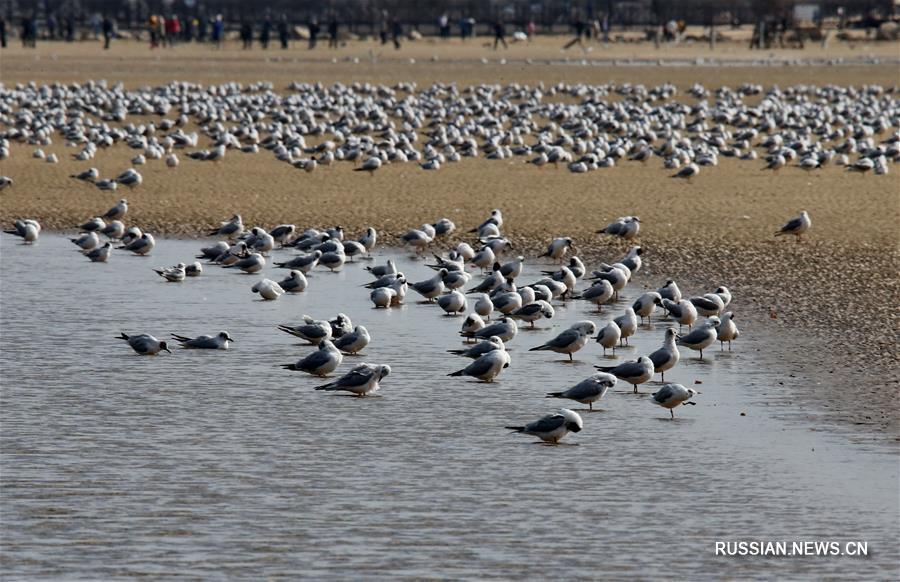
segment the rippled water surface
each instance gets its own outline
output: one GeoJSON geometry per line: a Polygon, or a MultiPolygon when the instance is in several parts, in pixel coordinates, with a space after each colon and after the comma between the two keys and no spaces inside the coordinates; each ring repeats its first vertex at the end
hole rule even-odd
{"type": "MultiPolygon", "coordinates": [[[[771,347],[747,320],[733,353],[710,351],[703,363],[687,352],[670,378],[701,390],[696,406],[678,409],[677,419],[620,384],[585,421],[585,429],[557,446],[538,445],[501,427],[527,422],[570,402],[543,398],[588,376],[602,360],[599,344],[590,343],[571,365],[556,353],[527,351],[579,319],[603,320],[580,301],[557,306],[557,317],[522,332],[510,343],[512,364],[493,385],[445,376],[469,362],[445,352],[459,346],[460,317],[445,317],[411,291],[406,307],[375,311],[361,285],[371,278],[356,264],[338,274],[314,272],[307,292],[263,303],[249,289],[258,278],[209,265],[201,278],[169,285],[149,269],[189,259],[201,245],[198,241],[160,240],[152,257],[138,258],[117,250],[109,264],[89,264],[64,237],[45,234],[33,248],[3,238],[2,251],[2,569],[8,578],[168,576],[290,577],[583,577],[634,575],[649,577],[770,577],[850,575],[858,578],[897,577],[898,465],[891,450],[862,448],[797,421],[774,417],[784,402],[784,373],[756,360],[771,347]],[[299,323],[302,313],[329,319],[340,310],[368,328],[374,339],[363,357],[346,357],[339,373],[362,361],[393,366],[379,396],[362,399],[312,390],[322,381],[278,368],[311,351],[274,327],[279,323],[299,323]],[[868,540],[869,558],[716,558],[715,540],[868,540]],[[225,329],[237,340],[229,352],[177,351],[157,357],[139,357],[116,337],[119,332],[196,335],[225,329]]],[[[631,359],[660,345],[665,324],[656,321],[618,355],[631,359]]],[[[428,278],[431,270],[398,251],[383,251],[376,260],[394,256],[412,281],[428,278]]],[[[520,280],[535,280],[534,262],[520,280]]],[[[266,267],[271,279],[286,272],[266,267]]]]}

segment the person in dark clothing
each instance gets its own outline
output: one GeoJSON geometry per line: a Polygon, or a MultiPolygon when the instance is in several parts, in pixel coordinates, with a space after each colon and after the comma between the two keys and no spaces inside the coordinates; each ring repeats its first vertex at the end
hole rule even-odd
{"type": "Polygon", "coordinates": [[[379,34],[381,43],[383,45],[387,44],[389,37],[389,22],[388,15],[387,11],[382,11],[382,17],[381,21],[379,34]]]}
{"type": "Polygon", "coordinates": [[[574,26],[576,36],[568,43],[562,48],[566,50],[577,44],[584,48],[582,37],[585,31],[585,24],[580,17],[575,20],[573,27],[574,26]]]}
{"type": "Polygon", "coordinates": [[[289,25],[287,19],[287,15],[282,15],[278,25],[279,38],[280,40],[282,50],[287,50],[289,47],[289,42],[290,36],[289,25]]]}
{"type": "Polygon", "coordinates": [[[309,32],[309,50],[316,48],[317,38],[320,28],[316,20],[314,19],[310,21],[308,26],[309,32]]]}
{"type": "Polygon", "coordinates": [[[253,32],[251,23],[247,21],[244,21],[241,26],[240,34],[242,41],[242,48],[246,50],[252,48],[252,40],[253,32]]]}
{"type": "Polygon", "coordinates": [[[264,50],[267,50],[271,34],[272,24],[270,18],[267,16],[262,25],[262,29],[260,38],[260,42],[264,50]]]}
{"type": "Polygon", "coordinates": [[[7,41],[6,22],[4,18],[0,18],[0,48],[7,48],[7,41]]]}
{"type": "Polygon", "coordinates": [[[104,40],[104,49],[107,50],[110,48],[110,44],[114,33],[114,27],[111,19],[107,16],[105,16],[102,22],[102,29],[104,40]]]}
{"type": "Polygon", "coordinates": [[[398,50],[401,48],[401,44],[400,39],[403,33],[403,29],[402,25],[398,19],[394,18],[392,20],[392,40],[396,50],[398,50]]]}
{"type": "Polygon", "coordinates": [[[70,15],[66,20],[66,42],[74,42],[75,38],[75,22],[74,17],[70,15]]]}
{"type": "Polygon", "coordinates": [[[57,28],[57,22],[55,16],[51,15],[48,16],[46,23],[47,31],[47,37],[52,40],[56,40],[57,28]]]}
{"type": "Polygon", "coordinates": [[[329,41],[328,47],[335,49],[339,48],[338,37],[338,32],[339,26],[337,21],[335,17],[331,17],[328,25],[329,41]]]}
{"type": "Polygon", "coordinates": [[[493,27],[494,31],[494,38],[493,49],[496,51],[498,48],[498,44],[502,43],[504,48],[508,50],[508,45],[505,39],[505,27],[503,23],[499,20],[495,22],[493,27]]]}
{"type": "Polygon", "coordinates": [[[36,25],[33,18],[25,17],[22,21],[22,39],[23,47],[27,47],[36,48],[36,25]]]}

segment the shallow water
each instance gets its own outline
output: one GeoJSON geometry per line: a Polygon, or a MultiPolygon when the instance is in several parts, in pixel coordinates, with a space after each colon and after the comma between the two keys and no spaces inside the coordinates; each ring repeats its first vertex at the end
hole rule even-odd
{"type": "MultiPolygon", "coordinates": [[[[583,410],[582,404],[543,398],[546,391],[563,389],[590,375],[603,350],[592,341],[570,365],[558,354],[527,351],[579,319],[602,320],[584,302],[558,304],[556,317],[520,334],[509,344],[513,363],[493,385],[445,376],[469,362],[444,351],[459,346],[460,317],[444,317],[410,290],[406,307],[375,311],[361,285],[371,279],[358,265],[348,264],[340,274],[315,271],[306,292],[263,303],[249,289],[258,278],[209,265],[201,278],[167,284],[149,269],[188,260],[202,244],[198,241],[161,240],[150,259],[115,253],[109,264],[89,264],[64,237],[45,234],[33,248],[2,240],[2,425],[2,568],[8,578],[166,576],[451,577],[594,577],[623,574],[687,578],[851,575],[864,578],[897,576],[898,475],[896,458],[888,448],[870,448],[834,437],[801,419],[784,419],[784,372],[764,364],[758,355],[772,348],[745,319],[733,352],[687,353],[667,378],[701,390],[696,406],[678,408],[676,422],[646,398],[620,383],[585,420],[585,429],[557,446],[543,446],[501,427],[529,421],[564,405],[583,410]],[[299,322],[302,313],[329,319],[341,310],[374,336],[363,357],[345,357],[340,373],[361,361],[392,365],[379,396],[361,399],[313,390],[322,380],[278,368],[311,351],[274,325],[299,322]],[[729,540],[868,540],[870,557],[715,557],[714,542],[729,540]],[[197,335],[225,329],[237,340],[228,352],[175,350],[174,356],[138,357],[117,337],[118,332],[197,335]]],[[[619,357],[633,358],[657,348],[666,325],[642,328],[619,357]]],[[[383,251],[376,260],[394,256],[411,281],[428,278],[431,270],[397,251],[383,251]]],[[[279,279],[286,271],[266,268],[266,276],[279,279]]],[[[535,280],[533,261],[521,281],[535,280]]]]}

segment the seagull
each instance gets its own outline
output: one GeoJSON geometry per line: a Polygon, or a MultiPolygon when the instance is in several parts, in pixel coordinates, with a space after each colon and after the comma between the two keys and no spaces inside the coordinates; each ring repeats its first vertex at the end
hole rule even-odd
{"type": "Polygon", "coordinates": [[[588,404],[591,412],[593,403],[602,399],[606,392],[616,384],[617,378],[613,375],[601,372],[597,372],[590,377],[569,388],[565,391],[548,393],[546,398],[562,398],[574,400],[582,404],[588,404]]]}
{"type": "Polygon", "coordinates": [[[175,334],[171,334],[173,338],[179,342],[182,347],[190,349],[203,349],[226,350],[229,348],[229,343],[234,341],[230,336],[227,331],[222,331],[214,336],[208,335],[203,335],[193,338],[183,336],[175,334]]]}
{"type": "Polygon", "coordinates": [[[491,337],[478,343],[471,347],[466,349],[452,350],[448,350],[449,353],[466,357],[473,359],[476,359],[491,351],[498,350],[504,350],[505,346],[502,340],[496,336],[491,336],[491,337]]]}
{"type": "Polygon", "coordinates": [[[41,229],[40,223],[32,219],[26,219],[24,220],[16,220],[14,224],[14,229],[4,230],[5,233],[15,235],[21,237],[23,240],[23,244],[29,244],[38,240],[41,229]]]}
{"type": "Polygon", "coordinates": [[[551,304],[543,300],[537,300],[508,314],[509,317],[528,322],[533,329],[534,323],[538,320],[542,318],[550,319],[555,315],[555,311],[551,304]]]}
{"type": "Polygon", "coordinates": [[[596,326],[593,322],[587,321],[581,321],[574,324],[551,340],[544,344],[531,349],[528,351],[542,351],[547,350],[559,353],[568,354],[569,361],[573,361],[573,354],[581,349],[586,343],[589,337],[596,332],[596,326]]]}
{"type": "Polygon", "coordinates": [[[79,229],[84,232],[89,232],[100,231],[107,226],[105,221],[100,217],[94,217],[86,222],[79,226],[79,229]]]}
{"type": "Polygon", "coordinates": [[[232,264],[224,265],[223,268],[237,268],[246,273],[251,274],[256,273],[262,270],[266,263],[265,258],[259,253],[253,252],[248,257],[243,258],[232,264]]]}
{"type": "Polygon", "coordinates": [[[656,291],[659,294],[661,299],[667,299],[676,303],[680,302],[682,298],[682,294],[675,281],[670,279],[665,282],[664,286],[663,286],[656,291]]]}
{"type": "Polygon", "coordinates": [[[436,236],[445,236],[450,234],[457,228],[451,219],[446,218],[442,218],[435,222],[432,226],[434,227],[436,236]]]}
{"type": "Polygon", "coordinates": [[[620,340],[621,335],[621,331],[617,323],[613,320],[608,322],[606,326],[601,329],[596,337],[596,341],[602,345],[604,351],[603,354],[605,357],[607,349],[612,349],[614,354],[617,346],[620,340]]]}
{"type": "Polygon", "coordinates": [[[699,315],[707,317],[718,315],[725,309],[725,304],[722,298],[718,294],[710,293],[703,296],[693,297],[689,299],[696,309],[699,315]]]}
{"type": "Polygon", "coordinates": [[[143,355],[156,355],[161,351],[165,351],[171,354],[172,353],[167,346],[167,342],[158,340],[150,334],[143,334],[130,336],[122,332],[117,338],[127,341],[130,347],[137,353],[143,355]]]}
{"type": "Polygon", "coordinates": [[[293,364],[281,365],[282,368],[294,371],[302,371],[316,376],[325,377],[336,369],[342,361],[343,357],[342,353],[338,350],[330,340],[324,339],[318,345],[318,349],[293,364]]]}
{"type": "Polygon", "coordinates": [[[167,282],[183,282],[186,276],[185,267],[187,266],[183,263],[178,263],[176,266],[158,269],[153,269],[157,274],[166,279],[167,282]]]}
{"type": "Polygon", "coordinates": [[[133,188],[136,186],[141,184],[143,180],[142,175],[134,169],[130,168],[114,179],[114,182],[133,188]]]}
{"type": "Polygon", "coordinates": [[[523,426],[507,426],[506,428],[515,432],[535,436],[545,442],[556,444],[570,432],[580,432],[583,427],[583,419],[575,412],[568,409],[561,409],[558,413],[545,416],[538,420],[523,426]]]}
{"type": "Polygon", "coordinates": [[[274,266],[281,268],[286,268],[294,270],[298,270],[304,273],[309,273],[312,269],[316,267],[323,254],[320,250],[316,250],[310,253],[299,255],[288,261],[282,262],[273,262],[274,266]]]}
{"type": "Polygon", "coordinates": [[[721,322],[718,317],[711,317],[686,336],[679,336],[676,342],[677,344],[699,352],[701,361],[703,359],[702,355],[702,351],[714,343],[717,338],[717,333],[716,328],[721,322]]]}
{"type": "Polygon", "coordinates": [[[130,251],[139,256],[145,256],[149,254],[155,246],[155,239],[150,233],[143,233],[140,237],[132,241],[131,243],[117,247],[117,248],[130,251]]]}
{"type": "Polygon", "coordinates": [[[119,220],[112,220],[99,232],[110,239],[121,239],[125,233],[125,224],[119,220]]]}
{"type": "Polygon", "coordinates": [[[209,259],[213,260],[229,250],[229,245],[223,241],[218,241],[213,245],[206,247],[202,247],[199,254],[194,258],[203,259],[209,259]]]}
{"type": "Polygon", "coordinates": [[[674,421],[674,408],[682,404],[695,404],[687,401],[697,393],[694,389],[686,388],[680,384],[672,383],[664,386],[659,390],[652,394],[652,402],[657,405],[666,408],[670,410],[671,418],[674,421]]]}
{"type": "Polygon", "coordinates": [[[636,237],[640,229],[640,221],[639,217],[633,216],[621,217],[596,232],[598,234],[605,234],[618,237],[626,240],[630,240],[636,237]]]}
{"type": "Polygon", "coordinates": [[[293,293],[305,291],[309,282],[301,270],[291,270],[287,277],[280,281],[278,283],[285,292],[293,293]]]}
{"type": "Polygon", "coordinates": [[[185,267],[185,272],[187,277],[198,277],[203,272],[203,268],[200,262],[195,261],[195,262],[185,267]]]}
{"type": "Polygon", "coordinates": [[[345,353],[355,355],[363,349],[370,343],[371,339],[367,330],[364,326],[358,325],[350,332],[342,335],[333,342],[336,348],[345,353]]]}
{"type": "Polygon", "coordinates": [[[521,274],[525,258],[524,256],[519,256],[512,261],[506,263],[501,266],[500,272],[503,277],[508,280],[513,280],[521,274]]]}
{"type": "Polygon", "coordinates": [[[0,191],[2,191],[10,186],[14,183],[13,179],[7,176],[0,176],[0,191]]]}
{"type": "Polygon", "coordinates": [[[315,320],[307,315],[302,315],[304,323],[298,326],[278,325],[277,329],[305,340],[314,345],[318,345],[322,340],[330,340],[332,337],[332,327],[328,321],[320,320],[315,320]]]}
{"type": "Polygon", "coordinates": [[[673,178],[677,178],[686,179],[689,183],[691,179],[699,174],[700,170],[698,165],[694,163],[689,163],[689,164],[680,169],[677,173],[669,176],[673,178]]]}
{"type": "Polygon", "coordinates": [[[573,240],[569,237],[560,237],[552,240],[547,249],[540,257],[548,257],[554,260],[561,260],[573,245],[573,240]]]}
{"type": "Polygon", "coordinates": [[[721,315],[721,322],[716,328],[717,336],[717,340],[720,341],[720,348],[724,348],[724,342],[728,341],[729,351],[731,351],[731,342],[739,337],[739,331],[737,327],[733,322],[734,316],[733,312],[727,311],[721,315]]]}
{"type": "Polygon", "coordinates": [[[638,360],[625,362],[616,366],[595,366],[598,370],[609,373],[626,382],[633,385],[634,389],[634,393],[638,393],[638,385],[646,382],[650,380],[654,373],[654,366],[652,360],[645,356],[641,356],[638,360]]]}
{"type": "Polygon", "coordinates": [[[409,284],[411,288],[420,294],[430,302],[434,302],[434,299],[446,291],[443,282],[443,278],[448,274],[447,270],[442,268],[430,279],[423,281],[409,284]]]}
{"type": "Polygon", "coordinates": [[[674,328],[668,328],[665,332],[663,346],[648,356],[654,365],[654,373],[658,371],[661,375],[661,381],[665,381],[664,376],[665,371],[673,368],[680,361],[680,353],[676,346],[677,332],[674,328]]]}
{"type": "Polygon", "coordinates": [[[633,336],[637,329],[637,318],[634,309],[631,307],[627,307],[624,314],[612,320],[616,323],[620,330],[620,342],[624,341],[624,345],[628,345],[628,337],[633,336]]]}
{"type": "Polygon", "coordinates": [[[221,222],[219,227],[208,232],[209,236],[223,236],[229,238],[235,238],[243,233],[243,224],[241,214],[235,214],[227,221],[221,222]]]}
{"type": "Polygon", "coordinates": [[[811,221],[807,211],[803,210],[798,217],[792,219],[785,224],[780,230],[775,233],[775,237],[788,234],[796,236],[799,243],[802,239],[802,235],[811,227],[811,221]]]}
{"type": "Polygon", "coordinates": [[[353,169],[356,171],[363,171],[368,172],[371,177],[374,173],[374,172],[382,167],[382,160],[378,157],[373,156],[365,160],[361,167],[353,169]]]}
{"type": "Polygon", "coordinates": [[[264,278],[252,285],[251,290],[253,293],[257,293],[265,300],[276,300],[286,292],[278,283],[267,278],[264,278]]]}
{"type": "Polygon", "coordinates": [[[494,310],[494,305],[489,295],[482,293],[476,301],[474,308],[475,313],[481,316],[489,319],[491,314],[494,310]]]}
{"type": "Polygon", "coordinates": [[[387,365],[373,365],[362,363],[354,368],[334,382],[316,387],[316,390],[333,391],[347,391],[361,397],[372,393],[378,390],[380,381],[391,373],[391,367],[387,365]]]}
{"type": "Polygon", "coordinates": [[[90,232],[83,234],[79,237],[70,239],[70,241],[83,250],[90,250],[99,246],[100,242],[96,232],[90,232]]]}
{"type": "Polygon", "coordinates": [[[95,186],[102,191],[116,191],[118,187],[117,181],[113,180],[106,179],[95,182],[95,186]]]}
{"type": "Polygon", "coordinates": [[[338,313],[334,319],[328,322],[332,329],[332,338],[339,338],[348,333],[353,332],[353,326],[352,322],[348,316],[342,313],[338,313]]]}
{"type": "Polygon", "coordinates": [[[370,298],[376,308],[387,308],[392,304],[397,296],[397,291],[390,287],[380,287],[372,290],[370,294],[370,298]]]}
{"type": "Polygon", "coordinates": [[[117,204],[110,208],[101,218],[108,220],[119,220],[127,214],[128,208],[127,200],[123,198],[119,200],[117,204]]]}
{"type": "Polygon", "coordinates": [[[395,264],[392,259],[387,259],[386,264],[368,267],[365,268],[374,276],[378,278],[382,277],[386,275],[393,275],[397,273],[397,269],[395,264]]]}
{"type": "Polygon", "coordinates": [[[590,287],[582,292],[577,298],[589,301],[597,306],[597,313],[602,312],[602,305],[608,302],[613,296],[615,292],[610,282],[604,279],[600,279],[590,287]]]}
{"type": "Polygon", "coordinates": [[[486,353],[461,370],[448,374],[448,376],[468,376],[476,378],[484,382],[491,383],[499,375],[502,370],[510,365],[510,357],[506,350],[501,350],[497,349],[486,353]]]}
{"type": "Polygon", "coordinates": [[[99,172],[96,168],[92,167],[77,174],[74,174],[69,177],[83,181],[94,182],[99,176],[99,172]]]}
{"type": "Polygon", "coordinates": [[[440,308],[444,311],[446,315],[453,315],[467,311],[467,301],[465,295],[456,290],[451,291],[438,297],[437,302],[440,308]]]}
{"type": "Polygon", "coordinates": [[[697,318],[697,311],[693,304],[689,301],[684,299],[678,302],[674,302],[667,299],[663,299],[662,304],[664,308],[672,318],[679,322],[679,327],[686,325],[691,329],[697,318]]]}
{"type": "Polygon", "coordinates": [[[111,253],[112,247],[112,243],[108,241],[101,246],[88,251],[82,251],[85,255],[88,258],[93,262],[107,262],[111,253]]]}
{"type": "Polygon", "coordinates": [[[632,308],[637,316],[641,317],[641,324],[646,317],[649,320],[657,305],[661,305],[662,298],[658,292],[654,292],[650,291],[643,294],[632,304],[632,308]]]}

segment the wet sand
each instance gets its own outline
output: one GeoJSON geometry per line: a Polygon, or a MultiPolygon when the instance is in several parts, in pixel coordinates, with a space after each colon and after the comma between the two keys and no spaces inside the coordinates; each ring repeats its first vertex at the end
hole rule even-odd
{"type": "MultiPolygon", "coordinates": [[[[551,236],[572,235],[587,259],[618,259],[626,246],[598,239],[592,232],[619,215],[639,215],[644,223],[640,239],[647,262],[641,283],[656,287],[671,275],[695,294],[725,283],[736,293],[735,313],[764,322],[768,331],[791,339],[795,348],[782,352],[787,388],[805,396],[830,395],[827,403],[816,397],[815,410],[825,410],[825,417],[875,429],[871,437],[896,439],[900,426],[896,404],[898,357],[896,342],[900,322],[895,307],[900,301],[896,226],[900,217],[900,188],[895,173],[886,176],[858,175],[833,167],[811,174],[787,167],[777,175],[760,171],[762,164],[724,160],[688,185],[670,179],[658,160],[644,167],[635,162],[583,175],[511,161],[466,160],[429,173],[411,164],[387,167],[372,177],[353,172],[347,163],[305,174],[267,155],[229,154],[221,164],[195,163],[183,157],[182,166],[174,171],[157,162],[141,167],[145,184],[131,192],[104,193],[66,177],[89,164],[70,161],[71,150],[58,141],[44,151],[57,153],[63,161],[55,166],[30,158],[31,147],[13,145],[11,158],[0,163],[0,172],[17,180],[14,186],[0,194],[0,218],[5,224],[20,216],[35,217],[50,229],[67,230],[127,195],[132,207],[128,220],[155,233],[193,237],[238,211],[248,225],[290,222],[304,226],[341,224],[353,233],[373,224],[387,241],[407,228],[446,215],[463,228],[477,224],[493,206],[504,209],[509,237],[530,253],[541,251],[551,236]],[[803,245],[771,236],[782,223],[802,209],[810,211],[814,225],[803,245]]],[[[244,53],[230,48],[220,53],[194,47],[152,53],[142,45],[130,45],[109,55],[84,44],[63,55],[64,45],[43,45],[36,54],[15,49],[3,54],[3,82],[101,79],[123,80],[130,86],[181,79],[202,82],[273,80],[278,91],[292,81],[450,82],[609,82],[674,83],[683,88],[698,81],[710,88],[747,82],[787,85],[802,82],[853,84],[897,82],[896,66],[648,67],[483,64],[470,59],[471,47],[461,48],[456,63],[344,62],[354,54],[363,57],[370,43],[357,43],[338,52],[338,64],[300,50],[287,52],[298,62],[272,62],[281,51],[244,53]]],[[[100,153],[92,163],[106,177],[127,168],[133,151],[120,146],[100,153]]]]}

